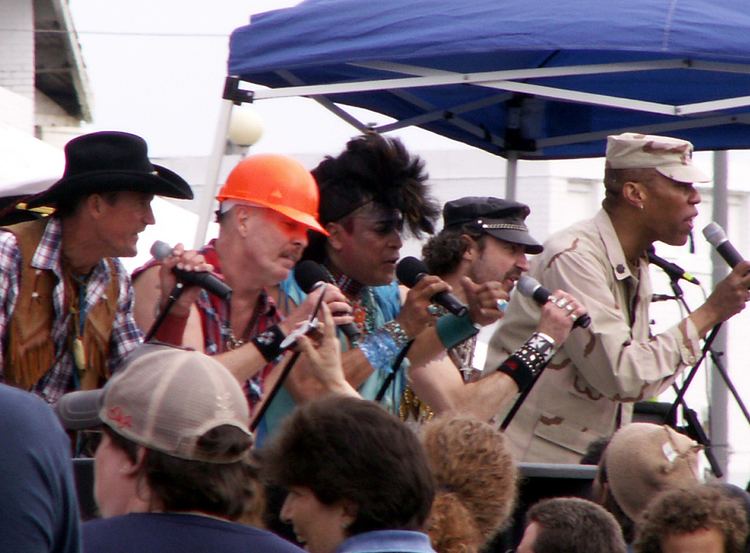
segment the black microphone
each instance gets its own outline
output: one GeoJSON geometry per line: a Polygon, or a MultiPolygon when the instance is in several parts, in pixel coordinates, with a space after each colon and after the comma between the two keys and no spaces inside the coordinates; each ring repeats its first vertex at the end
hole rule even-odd
{"type": "MultiPolygon", "coordinates": [[[[532,299],[540,305],[546,304],[551,296],[551,292],[545,288],[535,279],[527,275],[522,275],[517,284],[517,290],[523,295],[532,299]]],[[[576,318],[572,326],[576,327],[587,328],[591,322],[590,316],[586,313],[576,318]]]]}
{"type": "Polygon", "coordinates": [[[678,265],[656,255],[652,245],[648,250],[647,254],[649,263],[656,265],[660,268],[674,281],[681,279],[696,285],[700,285],[699,280],[694,276],[683,269],[678,265]]]}
{"type": "MultiPolygon", "coordinates": [[[[424,262],[414,257],[409,256],[404,258],[398,262],[396,269],[396,275],[399,281],[404,285],[411,288],[424,277],[428,275],[429,271],[424,262]]],[[[452,294],[446,291],[442,291],[434,295],[430,298],[432,302],[443,307],[456,316],[462,316],[466,314],[468,310],[467,306],[452,294]]]]}
{"type": "MultiPolygon", "coordinates": [[[[175,267],[171,270],[179,280],[185,284],[198,286],[228,302],[231,297],[232,293],[231,287],[213,273],[206,271],[186,271],[175,267]]],[[[157,260],[161,261],[172,254],[173,248],[163,241],[157,240],[153,244],[150,250],[151,255],[157,260]]]]}
{"type": "Polygon", "coordinates": [[[719,254],[726,262],[732,268],[744,260],[743,256],[736,250],[729,240],[723,228],[714,221],[705,227],[702,231],[706,239],[716,250],[719,254]]]}
{"type": "MultiPolygon", "coordinates": [[[[317,263],[311,260],[303,260],[296,265],[294,272],[296,282],[304,292],[308,294],[320,286],[328,282],[329,276],[325,270],[317,263]]],[[[345,323],[337,326],[346,336],[351,341],[357,339],[360,334],[359,328],[353,323],[345,323]]]]}

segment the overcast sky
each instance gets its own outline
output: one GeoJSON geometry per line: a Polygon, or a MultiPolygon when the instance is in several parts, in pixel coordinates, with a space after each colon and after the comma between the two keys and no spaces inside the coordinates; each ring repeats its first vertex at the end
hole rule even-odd
{"type": "MultiPolygon", "coordinates": [[[[295,5],[297,0],[169,0],[131,0],[125,1],[69,0],[93,92],[94,130],[125,130],[146,137],[152,156],[209,155],[213,142],[226,69],[229,35],[233,29],[248,23],[251,14],[295,5]]],[[[299,152],[337,152],[349,137],[358,133],[309,99],[287,100],[275,99],[256,102],[254,106],[263,118],[264,134],[254,151],[299,152]]],[[[399,133],[411,147],[416,144],[437,148],[456,143],[424,131],[417,130],[399,133]]],[[[372,120],[382,124],[386,118],[374,115],[372,120]]]]}

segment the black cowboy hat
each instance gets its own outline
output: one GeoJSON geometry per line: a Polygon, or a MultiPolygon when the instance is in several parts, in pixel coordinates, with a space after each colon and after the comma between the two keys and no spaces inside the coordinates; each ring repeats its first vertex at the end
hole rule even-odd
{"type": "Polygon", "coordinates": [[[193,199],[193,193],[187,182],[174,172],[164,167],[153,164],[148,160],[146,143],[141,137],[128,133],[112,131],[101,131],[80,136],[68,142],[65,147],[66,165],[63,177],[45,191],[35,195],[27,200],[28,207],[44,206],[55,206],[60,199],[108,191],[134,191],[182,199],[193,199]]]}

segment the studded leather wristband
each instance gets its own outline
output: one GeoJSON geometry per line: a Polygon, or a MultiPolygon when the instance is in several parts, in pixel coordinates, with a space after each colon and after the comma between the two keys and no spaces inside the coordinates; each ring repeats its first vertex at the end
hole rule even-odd
{"type": "Polygon", "coordinates": [[[536,332],[517,350],[500,365],[497,370],[506,374],[514,380],[521,392],[533,383],[534,379],[549,362],[555,353],[555,343],[553,339],[544,333],[536,332]]]}
{"type": "Polygon", "coordinates": [[[251,340],[263,356],[266,361],[271,362],[282,352],[281,344],[285,338],[285,334],[278,325],[273,325],[257,335],[251,340]]]}

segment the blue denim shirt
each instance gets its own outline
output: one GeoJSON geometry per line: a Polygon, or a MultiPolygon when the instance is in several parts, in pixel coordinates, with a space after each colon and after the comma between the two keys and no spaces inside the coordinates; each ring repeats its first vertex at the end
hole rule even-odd
{"type": "Polygon", "coordinates": [[[428,535],[420,532],[400,530],[378,530],[354,535],[340,544],[335,553],[435,553],[428,535]]]}

